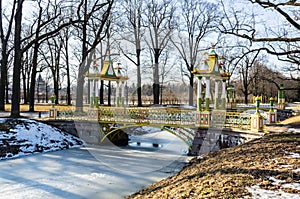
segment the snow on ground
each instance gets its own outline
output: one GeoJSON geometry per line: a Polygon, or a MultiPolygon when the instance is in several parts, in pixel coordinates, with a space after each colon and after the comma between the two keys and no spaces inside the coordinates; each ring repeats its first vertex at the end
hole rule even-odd
{"type": "MultiPolygon", "coordinates": [[[[287,188],[300,191],[300,183],[289,183],[284,180],[277,179],[274,177],[268,177],[267,180],[269,180],[273,185],[281,187],[278,189],[280,190],[268,190],[260,188],[259,185],[255,185],[250,187],[247,187],[247,190],[252,194],[251,198],[254,199],[270,199],[268,198],[277,199],[300,199],[300,195],[298,194],[293,194],[284,192],[282,189],[287,188]]],[[[286,158],[300,158],[300,154],[292,152],[286,152],[287,155],[286,158]]],[[[280,165],[280,167],[291,169],[293,168],[293,165],[280,165]]],[[[300,168],[298,168],[294,170],[290,170],[293,172],[298,173],[300,172],[300,168]]]]}
{"type": "MultiPolygon", "coordinates": [[[[0,160],[3,159],[18,157],[38,152],[46,152],[83,146],[83,143],[80,139],[65,133],[56,128],[50,126],[33,120],[25,119],[20,119],[16,120],[12,119],[0,119],[0,160]],[[11,151],[5,154],[2,151],[13,147],[18,148],[18,150],[11,151]]],[[[284,199],[300,199],[300,195],[287,193],[282,190],[272,191],[274,190],[266,190],[259,187],[259,185],[255,185],[247,188],[247,189],[252,195],[253,199],[273,198],[284,199]]],[[[101,180],[107,178],[107,173],[96,173],[94,168],[90,173],[84,174],[77,174],[76,178],[85,178],[89,180],[94,179],[101,180]]],[[[300,183],[289,183],[272,177],[267,178],[275,185],[281,185],[282,188],[290,188],[300,190],[300,183]]],[[[61,186],[67,189],[73,189],[72,186],[78,187],[80,183],[75,185],[74,176],[65,179],[61,186]]],[[[19,190],[24,189],[28,189],[28,185],[18,184],[11,184],[2,188],[9,190],[14,189],[19,190]]],[[[157,132],[157,129],[143,126],[135,129],[138,132],[143,132],[152,133],[157,132]]],[[[55,181],[55,187],[62,180],[58,178],[53,180],[49,177],[47,178],[43,178],[40,183],[45,184],[55,181]]],[[[287,152],[287,158],[300,158],[299,153],[287,152]]],[[[299,133],[300,129],[289,128],[289,132],[295,132],[299,133]]],[[[291,168],[292,170],[292,165],[282,165],[282,167],[291,168]]],[[[29,189],[28,195],[38,194],[32,190],[32,194],[29,189]]],[[[291,171],[298,173],[300,168],[298,168],[291,171]]],[[[29,187],[36,187],[35,183],[29,185],[29,187]]],[[[112,183],[108,183],[106,186],[113,187],[112,183]]],[[[100,189],[97,186],[92,189],[95,190],[100,189]]],[[[153,139],[153,135],[144,135],[150,137],[153,139]]],[[[88,183],[90,189],[90,183],[88,183]]],[[[44,192],[40,194],[44,194],[44,192]]]]}
{"type": "Polygon", "coordinates": [[[280,185],[284,188],[289,188],[293,189],[300,190],[300,183],[286,183],[286,181],[284,180],[280,180],[273,177],[269,177],[268,179],[272,182],[274,182],[271,184],[276,185],[280,185]]]}
{"type": "MultiPolygon", "coordinates": [[[[38,198],[49,199],[61,199],[65,198],[84,199],[92,198],[111,199],[120,199],[164,178],[174,175],[186,165],[186,158],[180,149],[182,147],[186,148],[185,143],[170,133],[164,134],[156,129],[156,133],[144,135],[149,143],[159,143],[163,147],[124,147],[93,145],[86,144],[84,147],[66,150],[61,150],[49,153],[41,153],[30,156],[28,155],[21,158],[14,158],[7,161],[0,161],[0,198],[3,199],[32,199],[38,198]]],[[[14,129],[14,131],[19,131],[23,130],[31,133],[42,127],[38,124],[37,127],[33,127],[28,131],[23,126],[18,130],[14,129]]],[[[53,135],[50,129],[48,137],[53,135]]],[[[35,139],[35,136],[30,136],[36,141],[41,139],[35,139]]],[[[36,135],[40,136],[40,132],[36,135]]],[[[30,125],[26,124],[27,128],[30,125]]],[[[137,139],[138,136],[133,136],[137,139]]]]}
{"type": "Polygon", "coordinates": [[[46,152],[77,147],[83,146],[83,141],[78,138],[71,135],[63,132],[56,128],[37,121],[26,119],[0,119],[0,160],[2,159],[13,158],[37,152],[46,152]]]}
{"type": "Polygon", "coordinates": [[[291,132],[296,133],[300,133],[300,128],[289,128],[288,131],[288,133],[293,133],[291,132]]]}
{"type": "Polygon", "coordinates": [[[255,185],[248,188],[246,189],[252,194],[251,198],[254,199],[300,199],[300,196],[296,194],[293,194],[287,193],[283,191],[279,190],[280,191],[266,190],[261,188],[257,185],[255,185]]]}
{"type": "Polygon", "coordinates": [[[286,157],[290,158],[300,158],[300,154],[292,152],[290,152],[286,154],[290,155],[286,157]]]}

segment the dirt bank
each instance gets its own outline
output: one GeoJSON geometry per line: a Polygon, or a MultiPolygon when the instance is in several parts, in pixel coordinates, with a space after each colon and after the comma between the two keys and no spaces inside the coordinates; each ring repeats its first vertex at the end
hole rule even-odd
{"type": "Polygon", "coordinates": [[[299,186],[300,180],[300,136],[299,132],[294,132],[291,131],[283,133],[277,133],[271,134],[260,139],[254,140],[236,147],[226,149],[210,153],[201,157],[196,158],[191,161],[190,165],[174,176],[161,181],[150,186],[126,198],[251,198],[250,188],[256,185],[265,190],[278,190],[291,193],[297,197],[300,191],[298,187],[288,185],[295,185],[299,186]]]}

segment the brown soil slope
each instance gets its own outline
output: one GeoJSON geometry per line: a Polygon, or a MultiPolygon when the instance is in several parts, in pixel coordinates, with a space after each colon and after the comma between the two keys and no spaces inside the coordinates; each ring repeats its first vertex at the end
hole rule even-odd
{"type": "Polygon", "coordinates": [[[281,180],[285,180],[286,183],[295,182],[300,183],[300,158],[291,156],[292,153],[300,154],[300,133],[283,133],[279,134],[272,134],[236,147],[213,152],[203,156],[202,158],[196,158],[192,160],[190,165],[174,176],[161,181],[150,186],[127,198],[220,198],[241,198],[252,195],[245,188],[254,185],[259,185],[261,188],[275,190],[280,189],[286,192],[300,194],[299,189],[283,188],[280,184],[276,185],[268,178],[271,177],[281,180]]]}

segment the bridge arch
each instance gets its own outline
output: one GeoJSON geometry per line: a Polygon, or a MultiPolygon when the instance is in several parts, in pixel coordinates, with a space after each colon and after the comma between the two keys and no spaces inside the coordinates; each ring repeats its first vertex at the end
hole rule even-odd
{"type": "Polygon", "coordinates": [[[187,128],[176,126],[169,126],[165,125],[161,126],[155,125],[141,125],[135,124],[119,126],[115,126],[115,124],[104,123],[100,123],[100,127],[103,134],[100,140],[100,142],[102,142],[114,133],[117,133],[117,131],[130,128],[135,127],[147,126],[160,129],[163,131],[165,131],[174,135],[178,138],[182,140],[188,147],[190,150],[192,147],[195,134],[195,130],[191,128],[187,128]]]}

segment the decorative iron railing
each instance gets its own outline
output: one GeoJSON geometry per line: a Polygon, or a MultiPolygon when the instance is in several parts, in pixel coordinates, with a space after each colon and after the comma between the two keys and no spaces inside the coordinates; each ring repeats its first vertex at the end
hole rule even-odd
{"type": "Polygon", "coordinates": [[[236,128],[246,130],[250,130],[251,128],[251,115],[249,114],[243,114],[236,112],[228,112],[226,113],[226,117],[225,126],[223,127],[230,128],[236,128]]]}
{"type": "Polygon", "coordinates": [[[61,107],[57,109],[57,115],[55,119],[64,120],[96,120],[103,123],[123,123],[141,125],[168,126],[179,127],[179,126],[192,128],[193,127],[237,128],[247,130],[251,129],[251,115],[247,114],[241,114],[237,112],[227,112],[224,110],[215,110],[210,113],[208,112],[200,112],[193,110],[185,109],[167,108],[145,107],[108,107],[90,108],[88,111],[76,112],[74,107],[61,107]]]}
{"type": "Polygon", "coordinates": [[[141,107],[143,108],[135,107],[126,108],[114,107],[115,108],[109,107],[100,107],[98,114],[99,114],[98,118],[99,122],[104,122],[127,123],[134,123],[140,125],[159,125],[164,124],[162,125],[178,126],[182,125],[187,126],[191,126],[195,125],[196,112],[195,111],[179,109],[153,108],[148,108],[141,107]]]}

